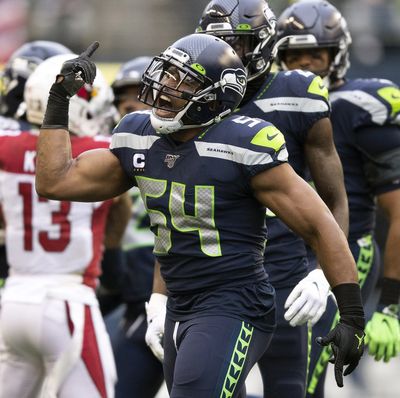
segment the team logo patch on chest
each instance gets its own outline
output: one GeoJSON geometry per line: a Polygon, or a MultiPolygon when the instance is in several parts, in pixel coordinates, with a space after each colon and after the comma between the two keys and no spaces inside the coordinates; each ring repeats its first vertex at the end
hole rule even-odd
{"type": "Polygon", "coordinates": [[[166,163],[168,168],[173,168],[177,159],[181,156],[179,155],[177,155],[167,154],[164,160],[164,163],[166,163]]]}

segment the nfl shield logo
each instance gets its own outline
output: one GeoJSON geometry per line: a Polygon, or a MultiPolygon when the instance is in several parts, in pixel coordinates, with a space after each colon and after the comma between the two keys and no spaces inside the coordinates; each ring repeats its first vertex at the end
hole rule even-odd
{"type": "Polygon", "coordinates": [[[173,168],[176,161],[180,156],[181,155],[177,155],[167,154],[164,161],[167,165],[168,168],[173,168]]]}

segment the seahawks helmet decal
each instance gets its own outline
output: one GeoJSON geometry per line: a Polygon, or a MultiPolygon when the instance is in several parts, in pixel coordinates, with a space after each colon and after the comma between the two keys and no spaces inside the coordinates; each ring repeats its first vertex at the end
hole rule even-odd
{"type": "Polygon", "coordinates": [[[246,88],[246,75],[243,69],[225,69],[221,74],[221,81],[225,81],[225,84],[220,87],[224,93],[227,88],[232,90],[243,96],[246,88]]]}

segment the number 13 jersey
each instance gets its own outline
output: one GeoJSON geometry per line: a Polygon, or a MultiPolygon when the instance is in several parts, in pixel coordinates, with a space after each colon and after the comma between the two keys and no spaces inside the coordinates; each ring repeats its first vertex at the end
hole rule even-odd
{"type": "MultiPolygon", "coordinates": [[[[38,196],[35,189],[35,165],[37,133],[34,129],[30,131],[0,131],[0,197],[6,228],[7,259],[10,266],[10,275],[55,274],[76,274],[83,275],[85,284],[94,286],[95,280],[100,273],[99,264],[101,258],[105,224],[111,201],[94,203],[87,203],[47,200],[38,196]]],[[[110,140],[105,137],[81,137],[71,136],[73,157],[75,157],[85,150],[108,147],[110,140]]]]}

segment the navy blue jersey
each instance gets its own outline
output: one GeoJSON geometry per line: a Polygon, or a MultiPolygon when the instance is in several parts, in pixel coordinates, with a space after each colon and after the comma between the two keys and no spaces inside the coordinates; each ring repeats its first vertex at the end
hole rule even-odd
{"type": "Polygon", "coordinates": [[[400,129],[398,124],[400,119],[400,89],[390,81],[377,79],[356,79],[347,81],[340,87],[331,91],[332,112],[331,119],[333,127],[335,144],[343,165],[345,184],[349,202],[350,216],[349,241],[353,241],[373,231],[375,220],[375,196],[380,193],[400,188],[400,129]]]}
{"type": "Polygon", "coordinates": [[[126,174],[137,182],[148,211],[155,236],[154,252],[161,263],[163,276],[171,293],[189,293],[231,283],[243,283],[243,278],[262,279],[266,276],[262,266],[265,241],[265,208],[254,198],[250,185],[250,179],[258,173],[286,161],[287,154],[282,134],[271,124],[258,119],[235,115],[215,125],[188,142],[177,144],[168,136],[158,135],[151,126],[148,113],[141,112],[125,116],[115,130],[112,139],[111,150],[119,159],[126,174]]]}
{"type": "MultiPolygon", "coordinates": [[[[119,159],[128,177],[135,180],[147,209],[155,236],[154,251],[161,265],[161,272],[171,296],[181,297],[176,313],[190,311],[196,308],[196,303],[185,303],[185,297],[193,298],[196,293],[212,292],[219,289],[229,296],[229,287],[235,295],[241,288],[235,287],[267,279],[263,262],[266,235],[265,220],[265,208],[253,196],[250,181],[253,176],[288,160],[283,135],[272,125],[262,120],[234,115],[212,126],[191,140],[178,144],[168,136],[157,134],[151,125],[148,112],[135,112],[124,117],[113,132],[111,150],[119,159]]],[[[211,293],[206,300],[208,308],[213,299],[211,293]]],[[[250,287],[248,301],[251,294],[259,294],[250,287]]],[[[233,313],[237,303],[233,303],[230,307],[233,313]]]]}
{"type": "MultiPolygon", "coordinates": [[[[289,156],[289,162],[298,174],[304,178],[306,170],[306,165],[303,147],[307,138],[307,134],[311,127],[319,120],[329,116],[330,108],[327,89],[323,84],[321,78],[309,72],[296,70],[269,74],[267,78],[253,98],[240,108],[240,113],[250,116],[264,119],[273,124],[284,134],[289,156]]],[[[282,221],[275,217],[273,213],[267,212],[268,240],[265,253],[265,265],[274,286],[294,285],[304,276],[307,269],[306,251],[304,241],[289,229],[282,221]]]]}

